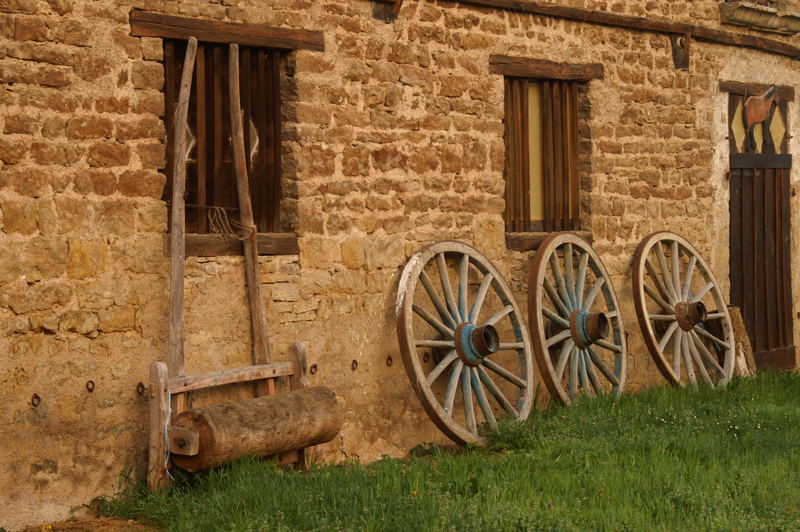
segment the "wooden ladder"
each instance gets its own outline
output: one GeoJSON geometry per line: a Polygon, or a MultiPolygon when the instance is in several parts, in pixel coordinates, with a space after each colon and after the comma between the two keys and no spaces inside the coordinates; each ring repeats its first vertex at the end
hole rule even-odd
{"type": "MultiPolygon", "coordinates": [[[[253,351],[253,366],[189,376],[185,375],[184,338],[185,209],[186,165],[191,146],[187,146],[188,112],[198,39],[190,36],[183,65],[174,125],[173,181],[171,217],[170,314],[167,362],[153,362],[150,374],[150,424],[148,486],[154,490],[168,484],[168,453],[190,455],[197,454],[200,442],[197,433],[169,425],[170,418],[186,410],[188,392],[237,383],[252,382],[256,384],[255,396],[275,394],[275,378],[288,377],[291,391],[307,387],[305,346],[295,341],[290,348],[290,362],[271,363],[266,314],[260,283],[256,227],[254,222],[245,155],[239,80],[239,49],[237,43],[229,46],[229,86],[232,139],[240,215],[239,223],[247,232],[243,240],[247,291],[252,325],[253,351]]],[[[304,449],[282,454],[278,463],[305,468],[304,449]]]]}

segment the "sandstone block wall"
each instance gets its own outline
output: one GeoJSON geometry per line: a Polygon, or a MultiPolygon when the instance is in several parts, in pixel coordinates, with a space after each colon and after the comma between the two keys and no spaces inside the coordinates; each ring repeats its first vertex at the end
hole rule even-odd
{"type": "MultiPolygon", "coordinates": [[[[575,63],[602,62],[606,76],[588,85],[583,140],[584,223],[614,278],[630,334],[629,385],[631,389],[664,383],[641,343],[631,301],[629,262],[638,240],[655,229],[674,229],[696,243],[726,287],[728,257],[727,96],[718,91],[719,79],[797,85],[800,78],[794,60],[751,50],[693,42],[690,71],[675,71],[667,36],[429,0],[407,0],[396,21],[385,18],[385,7],[365,0],[327,0],[0,0],[0,401],[0,525],[8,528],[59,518],[98,494],[115,492],[121,473],[142,474],[146,459],[147,399],[136,388],[147,381],[149,364],[166,357],[168,264],[162,250],[167,217],[163,200],[165,144],[162,51],[161,39],[131,37],[127,14],[134,7],[168,14],[323,31],[326,52],[299,51],[285,58],[284,162],[285,220],[299,235],[300,255],[262,258],[261,267],[275,360],[284,359],[289,342],[303,340],[318,371],[311,382],[328,386],[344,397],[347,418],[340,437],[316,451],[320,460],[374,459],[383,454],[399,456],[421,441],[445,441],[423,412],[406,379],[396,341],[393,305],[399,270],[413,251],[434,240],[457,239],[473,244],[497,264],[522,302],[526,299],[525,276],[534,254],[507,250],[503,230],[503,79],[488,72],[488,56],[495,53],[575,63]]],[[[249,326],[240,258],[191,258],[187,263],[187,371],[198,372],[246,364],[249,360],[249,326]]],[[[572,0],[570,5],[719,26],[717,1],[624,1],[572,0]]],[[[798,235],[797,198],[792,198],[794,236],[798,235]]],[[[790,129],[800,121],[796,104],[791,104],[790,129]]],[[[793,138],[790,152],[800,153],[793,138]]]]}

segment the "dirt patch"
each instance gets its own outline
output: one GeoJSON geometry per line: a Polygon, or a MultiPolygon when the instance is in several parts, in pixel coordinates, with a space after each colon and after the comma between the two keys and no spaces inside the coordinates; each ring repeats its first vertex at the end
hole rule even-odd
{"type": "Polygon", "coordinates": [[[116,519],[104,517],[96,517],[86,516],[84,517],[78,517],[55,523],[25,528],[22,532],[85,532],[89,531],[120,532],[124,531],[141,532],[154,532],[158,529],[143,525],[133,520],[116,519]]]}

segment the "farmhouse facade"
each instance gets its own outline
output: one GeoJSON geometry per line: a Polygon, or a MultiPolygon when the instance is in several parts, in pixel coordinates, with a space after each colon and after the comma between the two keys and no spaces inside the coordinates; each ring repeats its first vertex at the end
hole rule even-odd
{"type": "Polygon", "coordinates": [[[632,300],[630,266],[635,247],[648,233],[663,229],[678,232],[698,247],[734,303],[748,306],[755,349],[762,363],[794,368],[800,306],[798,268],[798,173],[790,162],[800,143],[792,133],[800,122],[794,88],[800,84],[800,42],[793,31],[793,2],[720,2],[716,0],[564,0],[560,2],[404,0],[0,0],[0,399],[0,525],[9,528],[61,518],[97,495],[115,493],[124,474],[142,479],[147,462],[149,365],[166,357],[168,336],[170,153],[177,88],[188,33],[197,32],[199,64],[190,116],[191,146],[187,186],[186,369],[194,373],[250,365],[251,332],[241,252],[229,214],[236,210],[226,106],[226,40],[242,44],[245,130],[259,238],[260,270],[274,361],[286,360],[291,342],[306,343],[311,383],[329,387],[343,399],[345,424],[335,440],[313,451],[318,460],[376,460],[383,455],[403,456],[418,443],[447,441],[425,415],[405,375],[396,334],[395,299],[400,271],[410,256],[424,245],[447,238],[471,244],[496,264],[524,308],[527,276],[537,242],[549,231],[569,230],[591,239],[614,281],[629,334],[628,390],[664,384],[638,332],[632,300]],[[512,128],[549,138],[564,165],[557,194],[537,168],[526,166],[537,150],[512,128]],[[744,100],[774,85],[778,96],[768,120],[749,132],[741,127],[744,100]],[[565,119],[560,129],[531,111],[546,108],[565,119]]]}

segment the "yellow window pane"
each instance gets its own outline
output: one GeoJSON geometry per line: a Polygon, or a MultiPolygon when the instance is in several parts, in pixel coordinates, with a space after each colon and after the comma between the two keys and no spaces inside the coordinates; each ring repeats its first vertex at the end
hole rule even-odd
{"type": "Polygon", "coordinates": [[[786,126],[780,109],[775,108],[770,126],[770,131],[775,148],[775,153],[781,153],[781,147],[786,131],[786,126]]]}
{"type": "Polygon", "coordinates": [[[544,187],[543,164],[542,115],[542,83],[528,82],[528,122],[529,126],[528,137],[529,142],[530,196],[530,221],[544,221],[544,206],[543,195],[544,187]]]}
{"type": "Polygon", "coordinates": [[[746,133],[742,116],[742,104],[740,100],[737,106],[731,123],[731,132],[733,136],[737,154],[743,152],[743,150],[746,133]]]}
{"type": "Polygon", "coordinates": [[[757,153],[762,153],[763,143],[764,138],[763,137],[764,132],[763,129],[763,123],[759,123],[753,126],[754,139],[756,144],[755,151],[757,153]]]}

